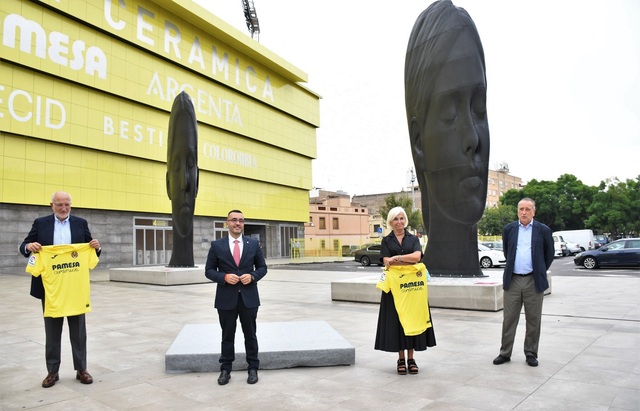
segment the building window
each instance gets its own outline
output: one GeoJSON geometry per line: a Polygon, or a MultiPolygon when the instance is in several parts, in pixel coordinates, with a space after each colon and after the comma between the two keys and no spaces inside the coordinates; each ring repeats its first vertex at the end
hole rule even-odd
{"type": "Polygon", "coordinates": [[[319,217],[319,229],[326,229],[326,222],[325,217],[319,217]]]}
{"type": "Polygon", "coordinates": [[[335,207],[330,207],[330,211],[337,211],[339,210],[335,207]]]}
{"type": "Polygon", "coordinates": [[[319,205],[318,210],[326,210],[326,207],[322,206],[320,206],[319,205]]]}
{"type": "Polygon", "coordinates": [[[339,228],[339,219],[337,218],[333,218],[332,221],[332,227],[334,230],[338,230],[339,228]]]}

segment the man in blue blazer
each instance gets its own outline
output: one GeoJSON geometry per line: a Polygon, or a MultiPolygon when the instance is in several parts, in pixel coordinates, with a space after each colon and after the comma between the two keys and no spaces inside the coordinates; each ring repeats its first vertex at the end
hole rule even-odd
{"type": "MultiPolygon", "coordinates": [[[[68,193],[60,191],[53,194],[50,205],[53,211],[52,215],[38,218],[34,221],[30,231],[18,249],[27,258],[33,253],[39,252],[43,246],[63,244],[88,243],[100,255],[101,249],[99,241],[92,238],[87,221],[79,217],[70,215],[71,207],[71,197],[68,193]]],[[[48,374],[41,384],[45,388],[52,387],[59,378],[58,373],[61,361],[61,339],[64,317],[44,317],[46,342],[45,355],[48,374]]],[[[85,313],[80,315],[67,317],[74,365],[76,372],[76,377],[82,384],[91,384],[93,380],[91,375],[87,371],[87,361],[85,313]]],[[[32,278],[30,294],[36,298],[41,299],[44,312],[45,305],[45,292],[41,276],[32,278]]]]}
{"type": "Polygon", "coordinates": [[[212,242],[208,255],[205,268],[206,277],[217,283],[215,302],[214,306],[217,310],[222,331],[221,354],[219,361],[221,365],[221,372],[217,382],[222,386],[229,382],[233,362],[235,358],[235,350],[234,345],[237,320],[239,316],[244,336],[245,349],[248,366],[248,384],[255,384],[258,380],[259,361],[258,356],[258,343],[256,335],[256,323],[258,308],[260,304],[257,282],[267,274],[267,266],[259,242],[252,238],[243,236],[244,220],[243,213],[239,210],[233,210],[228,213],[227,224],[229,235],[221,239],[212,242]]]}
{"type": "Polygon", "coordinates": [[[507,260],[503,276],[504,301],[502,335],[500,354],[492,362],[497,365],[510,361],[517,327],[521,310],[524,304],[526,324],[524,347],[526,361],[529,366],[538,366],[537,360],[544,292],[549,286],[547,272],[554,259],[554,245],[551,229],[547,226],[533,219],[535,212],[535,202],[529,198],[523,198],[518,204],[518,221],[507,224],[503,231],[503,251],[507,260]]]}

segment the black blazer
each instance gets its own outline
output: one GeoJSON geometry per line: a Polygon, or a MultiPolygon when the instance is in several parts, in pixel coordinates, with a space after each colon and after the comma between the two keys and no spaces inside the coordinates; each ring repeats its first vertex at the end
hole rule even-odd
{"type": "MultiPolygon", "coordinates": [[[[539,292],[544,292],[549,286],[546,272],[550,267],[554,259],[554,243],[551,229],[546,225],[534,220],[532,228],[532,236],[531,243],[533,272],[536,289],[539,292]]],[[[515,221],[506,225],[503,231],[503,251],[506,257],[506,264],[503,276],[503,289],[508,290],[514,269],[519,227],[519,222],[515,221]]]]}
{"type": "MultiPolygon", "coordinates": [[[[28,258],[31,254],[26,248],[27,243],[37,242],[44,246],[49,245],[53,245],[55,220],[55,214],[38,218],[33,222],[32,228],[20,246],[19,250],[21,254],[28,258]]],[[[69,220],[71,232],[71,243],[89,243],[92,239],[91,234],[86,220],[82,218],[70,215],[69,220]]],[[[44,299],[44,289],[41,277],[32,277],[30,294],[35,298],[44,299]]],[[[98,256],[101,253],[97,252],[98,256]]]]}
{"type": "Polygon", "coordinates": [[[257,240],[242,235],[243,248],[239,266],[236,265],[230,249],[228,236],[212,242],[208,255],[205,268],[205,276],[217,284],[214,308],[225,310],[231,310],[236,308],[239,294],[241,295],[245,306],[249,308],[257,308],[260,304],[257,282],[267,274],[267,268],[263,253],[257,240]],[[246,286],[239,282],[234,285],[228,284],[223,280],[226,273],[240,274],[249,273],[253,276],[253,281],[246,286]]]}

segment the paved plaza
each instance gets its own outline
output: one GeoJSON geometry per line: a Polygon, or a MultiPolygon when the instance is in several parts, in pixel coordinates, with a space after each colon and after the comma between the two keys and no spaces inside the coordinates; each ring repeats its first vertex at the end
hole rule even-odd
{"type": "Polygon", "coordinates": [[[640,277],[553,277],[553,293],[545,298],[538,368],[528,367],[522,352],[524,321],[522,315],[512,361],[499,366],[491,364],[499,350],[502,313],[443,309],[431,309],[438,346],[416,354],[419,375],[397,375],[394,368],[397,355],[373,350],[378,304],[331,302],[331,281],[371,276],[371,270],[356,274],[343,272],[280,270],[273,264],[259,285],[262,304],[258,316],[258,337],[261,322],[325,321],[356,348],[354,366],[306,367],[260,371],[257,385],[246,384],[247,371],[232,372],[229,385],[217,385],[218,373],[194,372],[166,373],[165,354],[185,324],[217,324],[217,315],[213,307],[214,283],[166,286],[110,282],[107,270],[92,272],[92,312],[87,315],[89,372],[95,377],[93,385],[81,385],[75,378],[65,324],[60,380],[50,389],[40,387],[45,374],[43,316],[39,302],[28,295],[30,280],[28,274],[0,275],[0,410],[437,410],[640,410],[640,277]]]}

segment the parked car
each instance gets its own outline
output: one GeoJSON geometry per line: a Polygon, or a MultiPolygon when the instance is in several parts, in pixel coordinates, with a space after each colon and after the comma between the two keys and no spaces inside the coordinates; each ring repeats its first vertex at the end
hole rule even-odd
{"type": "Polygon", "coordinates": [[[585,251],[586,251],[586,248],[577,243],[569,241],[565,241],[566,247],[566,255],[570,255],[571,256],[575,255],[580,252],[585,251]]]}
{"type": "Polygon", "coordinates": [[[566,255],[567,253],[567,248],[566,244],[561,236],[555,235],[553,235],[554,245],[554,256],[557,257],[562,257],[566,255]]]}
{"type": "Polygon", "coordinates": [[[601,247],[595,250],[591,250],[579,253],[575,256],[574,261],[575,265],[590,269],[602,267],[613,266],[623,267],[640,266],[640,238],[628,238],[615,241],[601,247]]]}
{"type": "Polygon", "coordinates": [[[503,245],[502,241],[483,241],[479,243],[479,244],[483,245],[489,248],[494,250],[501,251],[503,250],[503,245]]]}
{"type": "Polygon", "coordinates": [[[383,265],[380,256],[381,244],[366,244],[360,249],[355,251],[354,256],[355,261],[360,263],[364,266],[369,266],[372,262],[378,265],[383,265]]]}
{"type": "Polygon", "coordinates": [[[342,256],[345,257],[349,256],[353,256],[356,250],[357,251],[359,248],[359,246],[355,245],[342,245],[342,256]]]}
{"type": "Polygon", "coordinates": [[[493,250],[481,244],[478,244],[479,261],[481,268],[489,268],[504,265],[506,264],[506,258],[502,251],[493,250]]]}
{"type": "Polygon", "coordinates": [[[610,242],[606,235],[595,235],[594,237],[595,243],[595,247],[596,249],[601,247],[602,246],[607,244],[610,242]]]}

